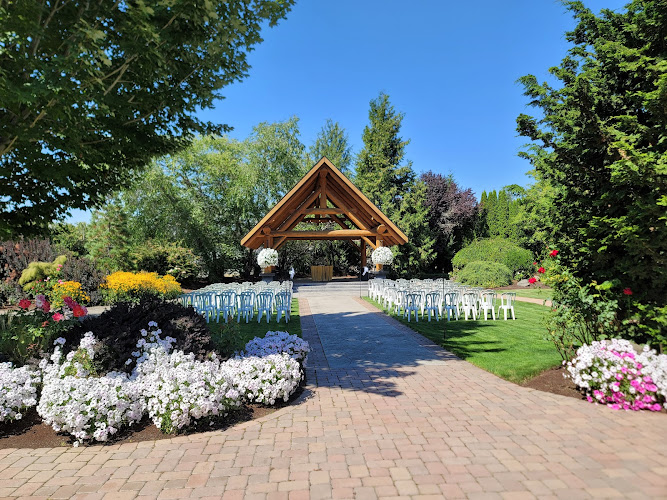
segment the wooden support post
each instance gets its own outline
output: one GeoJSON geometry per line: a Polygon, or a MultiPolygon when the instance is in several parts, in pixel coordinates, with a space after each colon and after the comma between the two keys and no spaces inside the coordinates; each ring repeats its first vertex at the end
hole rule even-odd
{"type": "Polygon", "coordinates": [[[361,271],[363,274],[363,268],[367,266],[366,246],[366,242],[362,239],[360,242],[361,254],[361,271]]]}
{"type": "MultiPolygon", "coordinates": [[[[376,238],[376,242],[377,248],[383,246],[383,242],[380,238],[376,238]]],[[[382,264],[376,264],[376,271],[381,271],[383,266],[382,264]]]]}

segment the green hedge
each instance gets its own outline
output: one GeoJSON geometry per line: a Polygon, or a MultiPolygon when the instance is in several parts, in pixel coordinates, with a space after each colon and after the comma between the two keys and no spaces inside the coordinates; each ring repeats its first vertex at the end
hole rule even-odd
{"type": "Polygon", "coordinates": [[[492,288],[506,286],[511,284],[513,274],[508,267],[503,264],[494,262],[474,261],[469,263],[461,270],[456,273],[455,279],[461,283],[475,286],[479,286],[487,288],[492,288]]]}
{"type": "Polygon", "coordinates": [[[476,240],[455,254],[452,263],[455,272],[464,268],[468,263],[482,261],[500,263],[507,267],[511,272],[513,277],[524,277],[531,274],[533,270],[533,257],[531,252],[518,246],[510,240],[502,238],[491,238],[476,240]]]}

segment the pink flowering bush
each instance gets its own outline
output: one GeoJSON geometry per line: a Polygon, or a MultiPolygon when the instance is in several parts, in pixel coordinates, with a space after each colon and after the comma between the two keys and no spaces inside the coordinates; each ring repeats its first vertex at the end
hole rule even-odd
{"type": "Polygon", "coordinates": [[[575,356],[571,361],[564,363],[571,379],[586,396],[588,401],[604,404],[614,409],[660,411],[663,406],[667,409],[667,355],[660,355],[646,345],[640,353],[636,353],[631,343],[626,340],[614,339],[610,341],[595,341],[578,349],[575,356]]]}

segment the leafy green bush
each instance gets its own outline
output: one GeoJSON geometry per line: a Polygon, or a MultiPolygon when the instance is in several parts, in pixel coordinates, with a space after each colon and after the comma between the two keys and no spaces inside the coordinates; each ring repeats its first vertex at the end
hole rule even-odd
{"type": "Polygon", "coordinates": [[[530,251],[522,248],[518,246],[510,240],[502,238],[491,238],[476,240],[455,254],[452,264],[455,271],[461,270],[468,264],[475,261],[494,262],[502,264],[508,268],[511,272],[513,277],[524,277],[529,275],[532,271],[533,256],[530,251]]]}
{"type": "Polygon", "coordinates": [[[201,361],[213,350],[210,331],[203,317],[191,307],[185,307],[176,303],[166,302],[154,297],[148,297],[141,300],[138,304],[124,303],[117,304],[100,316],[88,319],[76,325],[63,336],[66,340],[64,354],[76,348],[86,332],[91,331],[100,344],[100,351],[94,356],[100,367],[100,374],[113,370],[130,372],[125,362],[132,357],[132,352],[137,350],[137,342],[142,339],[141,330],[146,329],[149,322],[155,321],[162,332],[160,336],[165,339],[168,335],[176,339],[175,348],[188,353],[192,351],[201,361]]]}
{"type": "Polygon", "coordinates": [[[455,274],[455,279],[462,283],[475,286],[480,286],[488,288],[502,287],[511,284],[512,277],[512,273],[508,267],[503,264],[495,262],[474,261],[468,263],[464,268],[455,274]]]}
{"type": "Polygon", "coordinates": [[[191,249],[171,243],[162,244],[154,241],[149,241],[145,244],[136,248],[133,255],[136,271],[154,272],[163,275],[169,274],[179,280],[195,278],[199,271],[199,266],[196,257],[191,249]]]}

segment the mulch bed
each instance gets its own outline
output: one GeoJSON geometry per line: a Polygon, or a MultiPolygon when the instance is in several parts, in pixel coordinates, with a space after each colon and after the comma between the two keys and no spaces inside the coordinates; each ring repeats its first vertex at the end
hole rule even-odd
{"type": "Polygon", "coordinates": [[[521,384],[523,386],[550,393],[581,399],[585,399],[581,392],[579,392],[573,382],[568,378],[563,377],[565,370],[561,367],[557,367],[546,371],[539,375],[521,384]]]}

